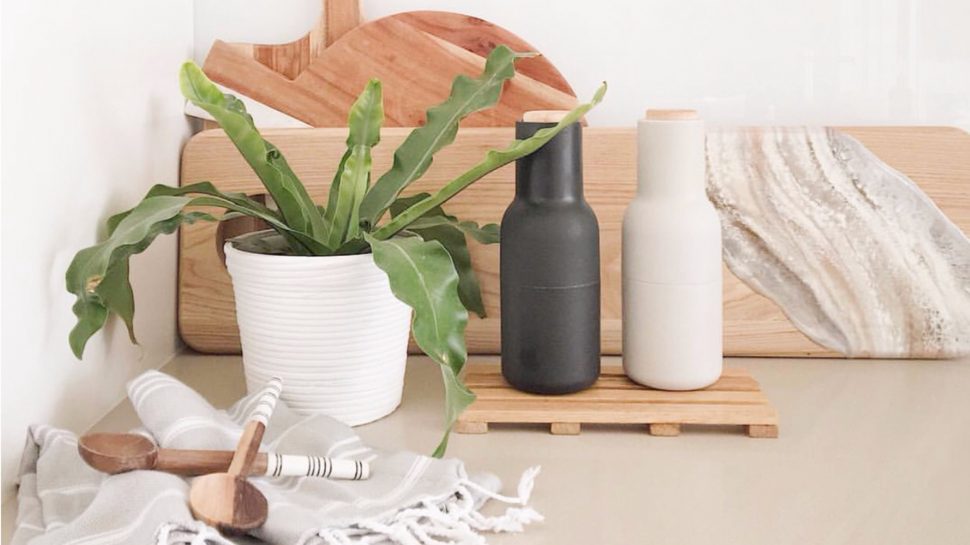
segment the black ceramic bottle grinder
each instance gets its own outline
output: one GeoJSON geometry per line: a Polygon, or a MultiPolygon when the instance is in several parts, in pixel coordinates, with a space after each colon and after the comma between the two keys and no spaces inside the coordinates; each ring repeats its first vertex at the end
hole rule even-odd
{"type": "MultiPolygon", "coordinates": [[[[516,162],[516,193],[502,220],[500,256],[502,372],[506,380],[517,389],[540,394],[562,394],[586,389],[596,381],[600,368],[600,296],[599,231],[596,217],[583,195],[582,170],[582,130],[579,123],[567,127],[537,151],[516,162]]],[[[528,138],[541,128],[555,126],[553,122],[534,122],[536,112],[528,112],[516,126],[516,139],[528,138]]],[[[543,112],[545,121],[551,112],[543,112]]]]}

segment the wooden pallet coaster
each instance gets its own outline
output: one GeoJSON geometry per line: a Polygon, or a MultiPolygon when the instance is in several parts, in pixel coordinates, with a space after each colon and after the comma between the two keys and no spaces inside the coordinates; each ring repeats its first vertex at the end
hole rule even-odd
{"type": "Polygon", "coordinates": [[[580,433],[582,424],[645,424],[650,434],[658,436],[677,436],[685,425],[742,426],[751,438],[776,438],[778,434],[778,413],[761,390],[758,382],[743,368],[726,368],[718,381],[706,389],[694,391],[667,391],[651,389],[637,384],[628,379],[618,365],[604,366],[599,379],[591,388],[578,393],[552,396],[531,394],[514,390],[502,377],[499,366],[492,364],[469,364],[464,380],[477,397],[476,401],[462,413],[455,429],[458,433],[474,434],[487,433],[490,424],[523,423],[549,424],[551,433],[557,435],[575,435],[580,433]]]}

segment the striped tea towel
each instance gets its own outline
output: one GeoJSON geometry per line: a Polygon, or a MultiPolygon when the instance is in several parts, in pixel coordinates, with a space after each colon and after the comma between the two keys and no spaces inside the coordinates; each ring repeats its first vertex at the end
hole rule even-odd
{"type": "MultiPolygon", "coordinates": [[[[299,416],[280,401],[270,419],[261,450],[365,460],[371,464],[371,478],[361,481],[341,481],[306,477],[252,478],[269,502],[269,514],[265,525],[248,537],[229,540],[192,518],[187,504],[188,480],[157,471],[136,471],[108,477],[88,467],[77,453],[77,438],[65,431],[42,426],[31,427],[20,475],[19,511],[12,545],[100,545],[113,544],[214,545],[257,543],[288,545],[332,545],[394,543],[405,545],[484,544],[483,532],[517,532],[542,517],[527,505],[537,468],[526,471],[513,498],[496,494],[502,483],[491,474],[469,476],[460,460],[440,460],[409,452],[384,451],[365,446],[351,428],[324,415],[299,416]],[[478,511],[489,498],[512,504],[501,516],[488,517],[478,511]]],[[[128,395],[145,428],[137,430],[167,448],[234,450],[246,420],[261,393],[245,397],[227,411],[216,410],[196,392],[168,375],[150,370],[128,385],[128,395]]]]}

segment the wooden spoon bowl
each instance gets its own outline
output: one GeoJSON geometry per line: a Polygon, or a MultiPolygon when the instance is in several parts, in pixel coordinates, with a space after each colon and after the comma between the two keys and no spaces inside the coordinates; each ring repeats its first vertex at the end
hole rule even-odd
{"type": "Polygon", "coordinates": [[[154,443],[146,437],[136,434],[92,433],[81,437],[78,442],[78,450],[81,457],[89,466],[111,474],[154,467],[158,457],[158,449],[154,443]]]}
{"type": "Polygon", "coordinates": [[[257,488],[242,477],[226,473],[219,473],[198,477],[192,484],[190,495],[190,503],[193,514],[197,519],[226,533],[240,533],[260,527],[264,524],[268,513],[268,506],[266,498],[257,488]]]}
{"type": "Polygon", "coordinates": [[[192,483],[189,498],[189,506],[195,518],[226,533],[242,533],[260,526],[265,522],[268,514],[267,500],[257,488],[246,481],[245,476],[251,469],[267,424],[282,390],[282,380],[275,378],[269,381],[259,397],[240,438],[228,470],[224,473],[216,473],[197,478],[192,483]]]}

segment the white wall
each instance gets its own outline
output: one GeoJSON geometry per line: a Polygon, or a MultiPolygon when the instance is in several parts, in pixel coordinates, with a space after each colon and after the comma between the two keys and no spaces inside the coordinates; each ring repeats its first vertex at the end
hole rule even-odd
{"type": "Polygon", "coordinates": [[[2,19],[2,250],[2,481],[4,504],[9,497],[28,423],[49,423],[78,431],[84,430],[124,397],[123,383],[144,369],[160,366],[173,355],[178,345],[175,327],[175,237],[160,238],[149,251],[133,260],[131,273],[136,295],[136,321],[142,347],[130,346],[121,323],[114,323],[90,341],[83,363],[73,359],[66,336],[73,325],[72,298],[64,289],[64,272],[74,252],[97,241],[97,226],[112,212],[133,205],[153,182],[177,183],[180,147],[189,133],[176,80],[179,63],[192,55],[192,0],[137,1],[125,0],[4,0],[2,19]]]}
{"type": "MultiPolygon", "coordinates": [[[[696,106],[711,122],[731,124],[833,124],[944,123],[970,128],[970,2],[963,0],[599,0],[361,0],[364,17],[370,19],[400,11],[431,9],[463,12],[488,19],[520,35],[549,57],[568,79],[580,97],[588,97],[603,78],[612,85],[605,102],[590,116],[593,125],[631,125],[647,106],[696,106]]],[[[201,61],[212,40],[279,42],[295,39],[311,27],[320,12],[320,0],[196,0],[195,55],[201,61]],[[233,4],[236,15],[226,18],[224,5],[233,4]]]]}

